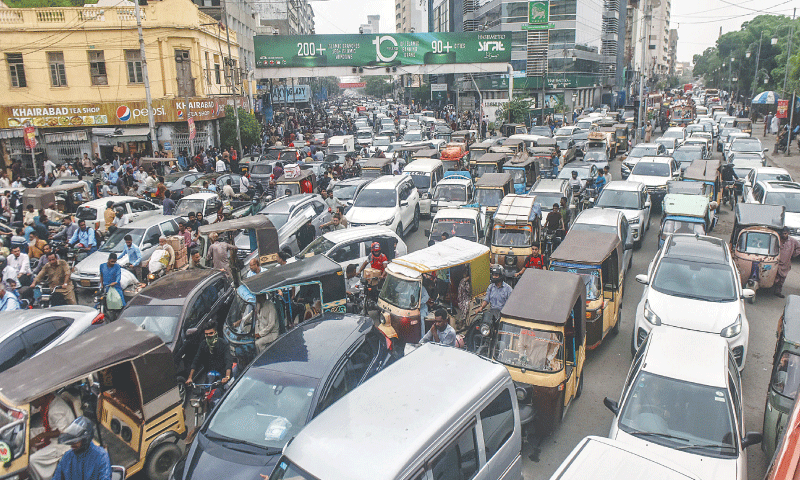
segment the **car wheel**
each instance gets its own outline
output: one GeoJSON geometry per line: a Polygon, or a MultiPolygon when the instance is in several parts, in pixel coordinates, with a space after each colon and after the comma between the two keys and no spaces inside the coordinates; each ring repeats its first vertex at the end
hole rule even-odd
{"type": "Polygon", "coordinates": [[[404,234],[404,231],[401,223],[398,223],[397,229],[396,230],[396,234],[399,236],[397,237],[403,238],[404,234]]]}
{"type": "Polygon", "coordinates": [[[413,222],[412,227],[412,232],[414,232],[418,231],[420,222],[420,211],[418,206],[415,210],[413,222]]]}
{"type": "Polygon", "coordinates": [[[147,458],[144,469],[148,480],[168,480],[169,474],[172,468],[180,458],[182,454],[182,449],[177,445],[173,443],[165,443],[157,447],[147,458]]]}

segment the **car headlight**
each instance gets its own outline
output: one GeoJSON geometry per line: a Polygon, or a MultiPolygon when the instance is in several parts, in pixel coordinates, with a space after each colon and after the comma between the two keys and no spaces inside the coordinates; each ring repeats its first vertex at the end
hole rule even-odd
{"type": "Polygon", "coordinates": [[[629,225],[638,225],[640,221],[641,220],[637,217],[635,218],[633,218],[628,221],[629,225]]]}
{"type": "Polygon", "coordinates": [[[393,216],[388,219],[383,221],[378,222],[379,225],[383,225],[386,226],[391,225],[394,221],[395,217],[393,216]]]}
{"type": "Polygon", "coordinates": [[[486,337],[490,335],[491,331],[491,326],[487,323],[482,323],[480,327],[480,332],[482,336],[486,337]]]}
{"type": "Polygon", "coordinates": [[[659,317],[650,309],[649,305],[649,301],[646,301],[644,307],[643,314],[645,319],[651,324],[656,326],[661,325],[661,321],[659,317]]]}
{"type": "Polygon", "coordinates": [[[724,328],[720,333],[721,336],[727,338],[731,338],[741,333],[742,325],[742,318],[740,313],[734,323],[724,328]]]}

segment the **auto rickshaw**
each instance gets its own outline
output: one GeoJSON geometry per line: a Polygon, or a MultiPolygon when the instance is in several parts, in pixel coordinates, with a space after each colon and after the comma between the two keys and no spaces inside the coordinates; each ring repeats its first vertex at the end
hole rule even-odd
{"type": "Polygon", "coordinates": [[[736,118],[733,123],[733,128],[739,128],[743,133],[752,134],[752,121],[748,118],[736,118]]]}
{"type": "Polygon", "coordinates": [[[513,177],[514,189],[515,193],[520,194],[525,194],[541,176],[540,168],[541,168],[539,161],[536,158],[530,157],[526,154],[521,154],[511,158],[503,167],[503,172],[511,173],[513,177]]]}
{"type": "Polygon", "coordinates": [[[527,134],[528,132],[526,125],[522,124],[507,123],[500,126],[499,130],[503,136],[508,137],[515,134],[527,134]]]}
{"type": "Polygon", "coordinates": [[[626,123],[614,124],[616,136],[616,145],[618,153],[627,152],[628,148],[629,133],[630,127],[626,123]]]}
{"type": "Polygon", "coordinates": [[[392,175],[391,167],[392,159],[390,158],[382,158],[374,157],[369,159],[362,165],[361,176],[365,178],[376,178],[385,175],[392,175]]]}
{"type": "Polygon", "coordinates": [[[616,126],[612,125],[610,126],[601,126],[598,131],[604,135],[605,135],[608,146],[608,152],[611,159],[615,158],[618,152],[618,142],[616,136],[616,126]]]}
{"type": "MultiPolygon", "coordinates": [[[[742,287],[751,289],[757,292],[759,288],[769,288],[773,286],[777,272],[778,257],[780,250],[780,233],[785,224],[785,206],[748,203],[740,203],[736,205],[734,224],[730,240],[730,246],[733,258],[739,272],[742,287]]],[[[748,299],[749,303],[754,303],[755,295],[748,299]]]]}
{"type": "MultiPolygon", "coordinates": [[[[402,146],[396,149],[391,152],[393,158],[401,158],[401,163],[406,164],[414,160],[412,159],[422,153],[429,152],[433,155],[438,155],[439,152],[433,151],[425,145],[415,145],[413,146],[402,146]]],[[[426,157],[422,156],[418,158],[436,158],[431,156],[426,157]]]]}
{"type": "Polygon", "coordinates": [[[772,373],[767,395],[763,423],[763,440],[761,445],[768,458],[771,458],[784,433],[800,386],[800,296],[794,295],[787,295],[784,310],[776,332],[777,337],[773,359],[772,373]]]}
{"type": "Polygon", "coordinates": [[[346,285],[341,266],[323,255],[317,255],[304,258],[290,264],[269,266],[260,273],[249,278],[245,278],[237,288],[235,298],[226,318],[223,330],[232,352],[240,365],[248,365],[257,355],[255,331],[258,319],[271,309],[277,317],[281,334],[294,325],[326,312],[346,313],[346,285]]]}
{"type": "Polygon", "coordinates": [[[524,140],[520,138],[511,137],[506,139],[502,142],[501,146],[497,147],[493,147],[492,151],[505,152],[505,149],[510,149],[512,156],[526,151],[526,144],[524,140]]]}
{"type": "Polygon", "coordinates": [[[478,179],[487,173],[494,173],[494,174],[502,172],[507,157],[506,153],[489,152],[483,155],[480,159],[476,160],[470,171],[474,179],[478,179]]]}
{"type": "Polygon", "coordinates": [[[524,267],[526,260],[531,253],[534,245],[538,246],[542,214],[541,209],[534,196],[511,194],[503,198],[495,214],[491,240],[492,263],[501,265],[505,268],[506,276],[514,275],[524,267]]]}
{"type": "Polygon", "coordinates": [[[130,476],[141,471],[151,480],[166,480],[172,467],[182,455],[182,448],[177,444],[185,434],[184,411],[178,386],[172,353],[157,335],[125,321],[121,321],[91,330],[77,338],[55,347],[0,373],[0,454],[3,458],[0,474],[3,478],[29,477],[31,470],[52,475],[55,464],[51,464],[47,473],[37,466],[65,453],[71,447],[59,445],[56,440],[60,432],[54,422],[67,423],[80,415],[97,419],[94,441],[106,449],[112,464],[124,466],[130,476]]]}
{"type": "Polygon", "coordinates": [[[469,283],[470,298],[468,302],[468,312],[459,311],[460,319],[466,320],[472,317],[472,313],[477,307],[476,298],[484,294],[489,284],[489,248],[481,244],[457,237],[451,237],[434,245],[394,259],[386,268],[386,277],[378,299],[378,307],[389,319],[399,338],[407,343],[418,343],[433,324],[433,311],[421,300],[425,294],[437,304],[448,304],[460,308],[465,304],[460,304],[458,294],[460,284],[465,281],[469,283]]]}
{"type": "Polygon", "coordinates": [[[286,190],[290,190],[292,195],[297,195],[303,193],[311,193],[316,191],[317,185],[317,177],[313,170],[309,169],[300,169],[299,172],[295,172],[291,174],[283,173],[276,181],[276,191],[278,195],[283,195],[286,190]],[[304,192],[303,183],[307,182],[304,192]]]}
{"type": "Polygon", "coordinates": [[[676,180],[669,180],[666,185],[666,194],[678,194],[701,195],[710,198],[711,192],[711,187],[703,183],[699,182],[676,180]]]}
{"type": "Polygon", "coordinates": [[[720,170],[721,164],[721,160],[717,159],[711,160],[695,160],[682,172],[682,180],[687,181],[702,182],[710,187],[709,193],[709,202],[716,202],[710,205],[711,210],[715,210],[721,204],[723,183],[722,185],[720,170]]]}
{"type": "Polygon", "coordinates": [[[662,209],[663,213],[661,223],[659,237],[659,249],[663,244],[668,236],[675,233],[687,233],[701,235],[706,235],[714,228],[716,221],[716,217],[712,215],[707,197],[699,195],[685,194],[668,194],[664,197],[662,209]]]}
{"type": "Polygon", "coordinates": [[[587,338],[588,349],[593,349],[598,346],[609,332],[618,333],[619,331],[624,282],[624,248],[616,234],[600,232],[575,230],[569,232],[550,257],[550,270],[562,271],[579,274],[585,286],[587,338]]]}
{"type": "Polygon", "coordinates": [[[474,143],[469,146],[469,154],[468,156],[470,171],[478,159],[488,152],[491,147],[495,144],[495,140],[485,140],[479,143],[474,143]]]}
{"type": "Polygon", "coordinates": [[[54,203],[58,212],[64,214],[74,214],[80,205],[92,199],[87,183],[82,181],[49,187],[24,189],[22,193],[22,201],[24,206],[33,205],[35,210],[43,209],[48,207],[50,203],[54,203]]]}
{"type": "MultiPolygon", "coordinates": [[[[209,246],[208,236],[213,233],[223,235],[227,234],[231,237],[229,243],[234,244],[234,238],[241,231],[245,231],[250,239],[250,252],[257,251],[259,264],[263,267],[277,261],[280,248],[278,232],[266,215],[250,214],[235,219],[199,226],[198,247],[202,257],[206,259],[209,246]]],[[[253,209],[258,209],[260,204],[254,201],[253,209]]],[[[231,262],[235,264],[240,262],[231,262]]]]}
{"type": "Polygon", "coordinates": [[[470,327],[466,340],[467,348],[501,363],[507,367],[517,387],[517,396],[520,407],[520,420],[529,437],[543,437],[552,433],[559,424],[572,401],[580,397],[582,390],[587,337],[586,291],[581,276],[557,271],[527,269],[499,313],[499,319],[488,314],[479,317],[470,327]]]}
{"type": "Polygon", "coordinates": [[[466,148],[466,144],[462,143],[454,143],[452,142],[447,144],[445,148],[440,153],[439,159],[442,161],[444,167],[444,171],[460,171],[464,167],[463,160],[467,153],[466,148]]]}
{"type": "Polygon", "coordinates": [[[490,230],[492,227],[489,221],[493,216],[504,197],[514,191],[513,178],[510,173],[504,172],[502,173],[485,173],[475,182],[475,193],[474,200],[472,205],[478,207],[485,215],[485,223],[490,230]]]}

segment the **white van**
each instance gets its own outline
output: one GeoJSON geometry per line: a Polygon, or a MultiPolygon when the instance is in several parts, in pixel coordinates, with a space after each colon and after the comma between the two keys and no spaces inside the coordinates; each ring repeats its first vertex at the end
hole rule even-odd
{"type": "Polygon", "coordinates": [[[444,170],[442,161],[430,158],[419,158],[406,165],[403,170],[403,174],[411,176],[419,193],[420,199],[419,204],[420,210],[420,214],[427,217],[431,217],[431,195],[434,189],[443,178],[444,170]]]}
{"type": "Polygon", "coordinates": [[[353,135],[346,135],[342,136],[334,136],[329,139],[328,144],[328,153],[343,152],[351,152],[355,151],[355,140],[353,135]]]}
{"type": "Polygon", "coordinates": [[[271,475],[269,480],[417,480],[429,478],[453,478],[445,472],[460,472],[459,478],[478,480],[521,480],[521,432],[519,411],[514,384],[507,369],[501,365],[460,349],[430,343],[426,343],[338,400],[305,426],[287,446],[271,475]]]}

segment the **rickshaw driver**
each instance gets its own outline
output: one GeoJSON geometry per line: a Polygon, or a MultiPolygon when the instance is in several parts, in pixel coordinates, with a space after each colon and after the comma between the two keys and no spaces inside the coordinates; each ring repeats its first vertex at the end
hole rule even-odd
{"type": "Polygon", "coordinates": [[[489,323],[490,317],[498,318],[503,307],[511,294],[512,289],[508,284],[503,281],[501,266],[493,265],[490,270],[491,283],[488,287],[484,298],[480,306],[476,311],[476,313],[484,312],[484,322],[489,323]],[[490,307],[488,312],[483,311],[490,307]]]}
{"type": "Polygon", "coordinates": [[[381,246],[379,242],[373,242],[371,246],[371,255],[363,262],[356,275],[360,275],[369,263],[371,268],[381,271],[381,278],[385,278],[386,274],[385,269],[389,262],[387,256],[381,252],[381,246]]]}
{"type": "Polygon", "coordinates": [[[554,203],[552,211],[546,216],[545,227],[546,231],[554,235],[553,244],[553,250],[557,248],[564,236],[566,231],[564,219],[558,203],[554,203]]]}

